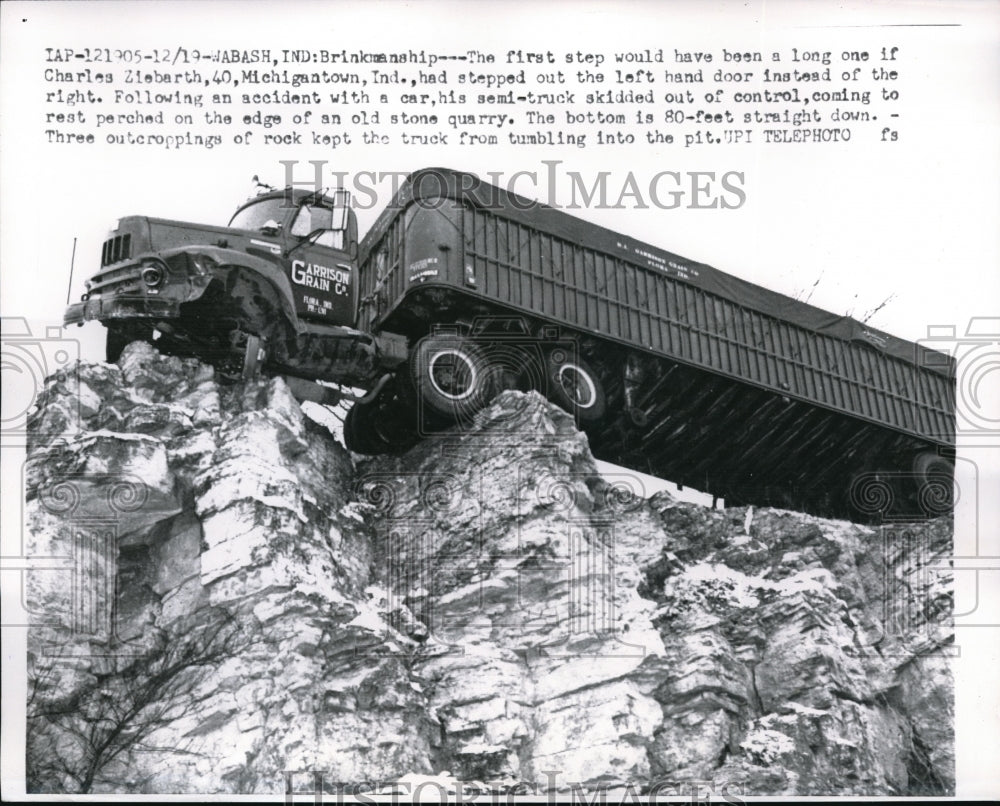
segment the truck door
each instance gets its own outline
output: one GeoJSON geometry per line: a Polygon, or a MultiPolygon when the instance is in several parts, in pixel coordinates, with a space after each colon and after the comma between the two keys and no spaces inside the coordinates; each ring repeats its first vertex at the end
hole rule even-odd
{"type": "Polygon", "coordinates": [[[308,200],[301,205],[294,218],[290,231],[293,241],[288,253],[286,270],[289,274],[296,312],[304,319],[333,325],[350,326],[354,324],[357,292],[356,248],[354,228],[350,226],[350,213],[346,191],[331,197],[308,200]]]}

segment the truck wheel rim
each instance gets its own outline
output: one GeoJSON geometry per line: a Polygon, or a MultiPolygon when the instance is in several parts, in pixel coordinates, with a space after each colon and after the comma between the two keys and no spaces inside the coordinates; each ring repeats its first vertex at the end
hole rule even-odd
{"type": "Polygon", "coordinates": [[[466,353],[459,350],[451,349],[436,352],[429,360],[428,375],[431,384],[437,393],[450,400],[460,401],[472,396],[477,384],[478,374],[475,364],[466,353]],[[451,359],[441,364],[441,359],[451,359]]]}
{"type": "Polygon", "coordinates": [[[595,404],[597,397],[597,392],[594,382],[589,375],[576,365],[571,363],[564,363],[558,368],[558,380],[562,388],[576,407],[583,409],[589,408],[595,404]]]}

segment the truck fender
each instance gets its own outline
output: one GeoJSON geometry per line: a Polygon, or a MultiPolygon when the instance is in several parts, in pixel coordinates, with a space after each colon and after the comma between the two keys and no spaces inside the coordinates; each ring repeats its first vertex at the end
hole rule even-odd
{"type": "Polygon", "coordinates": [[[207,245],[199,245],[168,249],[158,254],[169,263],[169,258],[181,254],[204,256],[216,264],[218,270],[246,269],[259,275],[274,287],[283,314],[297,333],[302,329],[299,320],[292,304],[293,295],[289,280],[281,268],[271,262],[239,250],[207,245]]]}

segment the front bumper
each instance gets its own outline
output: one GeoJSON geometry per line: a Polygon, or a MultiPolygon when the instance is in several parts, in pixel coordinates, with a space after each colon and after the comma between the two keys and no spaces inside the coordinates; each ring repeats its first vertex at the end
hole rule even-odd
{"type": "Polygon", "coordinates": [[[92,298],[70,305],[64,315],[64,325],[81,324],[86,321],[93,320],[124,319],[153,319],[176,318],[180,316],[180,302],[169,298],[159,298],[138,294],[121,294],[113,296],[92,298]]]}
{"type": "Polygon", "coordinates": [[[189,248],[178,248],[157,253],[145,254],[104,267],[87,282],[88,292],[79,302],[69,306],[64,316],[64,325],[77,324],[90,320],[141,319],[176,318],[180,316],[180,304],[200,298],[215,274],[200,254],[189,254],[189,248]],[[162,272],[163,283],[155,288],[147,288],[142,279],[143,269],[153,266],[162,272]]]}

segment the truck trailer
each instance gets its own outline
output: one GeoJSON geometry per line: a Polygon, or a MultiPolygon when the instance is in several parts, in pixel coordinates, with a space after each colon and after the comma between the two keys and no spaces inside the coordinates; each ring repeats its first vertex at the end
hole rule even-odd
{"type": "Polygon", "coordinates": [[[260,371],[284,375],[299,396],[325,403],[353,400],[344,420],[344,441],[355,453],[370,454],[403,450],[428,433],[462,424],[502,389],[535,389],[568,411],[587,434],[595,457],[713,494],[729,504],[771,505],[867,522],[935,518],[952,507],[955,434],[955,364],[950,357],[591,223],[456,171],[432,167],[412,173],[360,243],[346,191],[270,190],[242,205],[225,228],[133,216],[123,219],[103,246],[101,270],[90,280],[83,300],[67,309],[66,324],[96,319],[108,325],[109,361],[134,338],[154,339],[160,349],[210,359],[224,376],[248,376],[260,371]]]}

